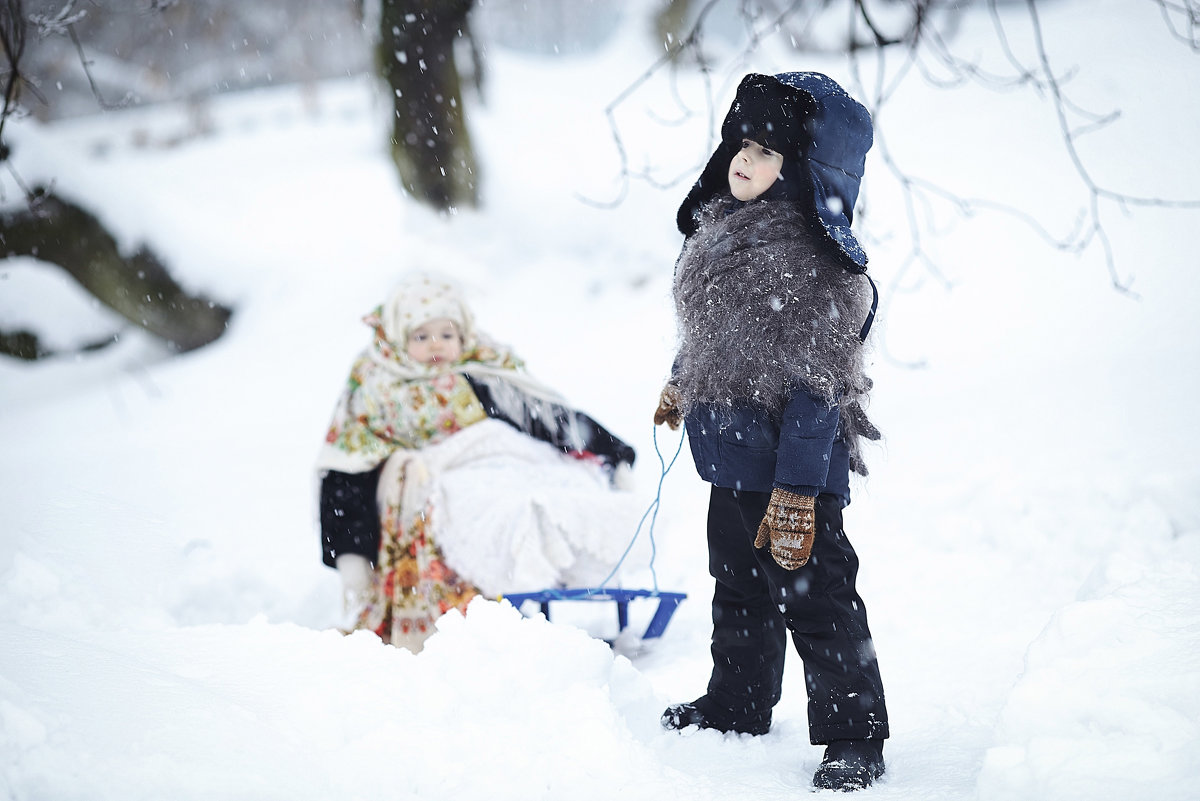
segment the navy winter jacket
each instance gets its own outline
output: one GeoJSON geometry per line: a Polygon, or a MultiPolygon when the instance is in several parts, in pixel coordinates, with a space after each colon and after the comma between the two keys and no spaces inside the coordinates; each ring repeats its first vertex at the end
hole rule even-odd
{"type": "Polygon", "coordinates": [[[835,406],[831,408],[801,389],[789,401],[777,421],[764,409],[739,403],[731,409],[705,404],[698,405],[686,416],[685,425],[695,465],[701,478],[719,487],[765,493],[776,486],[802,495],[815,496],[825,493],[837,496],[844,507],[850,502],[849,479],[849,452],[839,433],[839,409],[835,406]]]}

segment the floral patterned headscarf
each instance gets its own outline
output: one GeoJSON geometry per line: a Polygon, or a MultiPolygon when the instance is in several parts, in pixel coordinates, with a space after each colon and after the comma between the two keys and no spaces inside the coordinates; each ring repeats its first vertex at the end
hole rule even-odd
{"type": "Polygon", "coordinates": [[[318,462],[318,469],[360,473],[374,468],[397,450],[417,448],[426,443],[414,435],[413,418],[417,398],[433,393],[467,404],[474,398],[462,374],[469,373],[484,380],[499,377],[544,400],[561,401],[557,395],[524,372],[522,362],[509,350],[498,345],[475,328],[474,319],[456,287],[445,279],[419,274],[404,281],[384,303],[362,319],[374,332],[372,343],[357,357],[335,411],[318,462]],[[453,320],[463,338],[463,355],[456,363],[428,365],[413,361],[407,354],[408,333],[414,328],[436,318],[453,320]]]}
{"type": "Polygon", "coordinates": [[[455,286],[448,281],[431,275],[416,275],[409,278],[396,288],[388,300],[365,317],[364,321],[375,330],[375,348],[380,353],[382,363],[407,368],[420,367],[407,356],[407,341],[411,330],[432,320],[447,319],[454,323],[463,341],[464,358],[479,347],[472,314],[455,286]]]}

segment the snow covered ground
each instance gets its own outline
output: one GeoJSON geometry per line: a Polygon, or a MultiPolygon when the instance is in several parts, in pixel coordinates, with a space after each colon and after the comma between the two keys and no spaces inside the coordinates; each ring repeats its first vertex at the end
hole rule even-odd
{"type": "MultiPolygon", "coordinates": [[[[319,563],[312,463],[343,377],[368,332],[359,321],[407,267],[440,268],[466,285],[484,328],[516,346],[534,371],[638,447],[637,490],[649,504],[660,476],[649,418],[673,351],[669,274],[680,241],[672,223],[685,183],[664,192],[638,182],[615,209],[582,202],[615,197],[618,162],[602,110],[655,57],[635,27],[601,54],[554,59],[491,50],[488,102],[473,104],[470,124],[486,172],[484,209],[441,219],[401,195],[382,144],[387,111],[366,79],[230,96],[212,105],[212,132],[188,139],[188,111],[168,106],[38,125],[10,123],[18,170],[96,208],[128,244],[147,240],[189,287],[237,307],[228,334],[212,346],[174,359],[133,329],[105,351],[40,364],[0,362],[0,799],[665,799],[793,798],[804,792],[821,750],[808,744],[799,662],[793,659],[772,733],[757,739],[660,730],[662,707],[701,694],[708,674],[708,592],[703,532],[706,491],[684,454],[667,478],[656,532],[658,585],[690,594],[661,641],[606,647],[611,610],[565,609],[554,625],[486,600],[449,617],[418,658],[366,635],[337,635],[337,576],[319,563]]],[[[889,696],[888,774],[864,799],[1174,801],[1196,797],[1200,776],[1200,433],[1191,409],[1200,386],[1194,211],[1109,207],[1105,217],[1123,275],[1133,275],[1136,300],[1112,290],[1099,252],[1065,256],[1002,215],[944,221],[942,236],[927,243],[948,283],[905,263],[907,220],[879,146],[871,155],[860,223],[886,303],[877,329],[872,414],[886,434],[846,515],[889,696]]],[[[1130,193],[1195,198],[1200,169],[1190,146],[1200,125],[1196,54],[1171,39],[1154,3],[1048,4],[1042,15],[1058,66],[1083,65],[1071,88],[1099,109],[1124,108],[1120,123],[1083,145],[1098,180],[1130,193]]],[[[913,78],[880,116],[888,150],[918,173],[968,195],[1019,203],[1065,234],[1085,199],[1064,169],[1050,111],[1027,94],[931,89],[913,78]]],[[[122,328],[44,263],[0,261],[0,327],[33,326],[67,344],[122,328]]],[[[632,168],[686,169],[704,157],[705,117],[665,128],[668,86],[656,81],[618,110],[632,168]]],[[[820,69],[847,83],[852,76],[838,59],[798,64],[766,49],[745,70],[820,69]]],[[[963,50],[998,59],[981,11],[960,32],[963,50]]],[[[723,109],[742,67],[717,81],[723,109]]],[[[21,202],[7,173],[3,202],[21,202]]],[[[679,440],[661,436],[668,459],[679,440]]]]}

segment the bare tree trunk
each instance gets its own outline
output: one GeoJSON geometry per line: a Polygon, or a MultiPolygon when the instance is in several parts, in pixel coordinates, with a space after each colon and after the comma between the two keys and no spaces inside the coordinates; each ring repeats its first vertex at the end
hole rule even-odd
{"type": "MultiPolygon", "coordinates": [[[[201,297],[191,295],[176,283],[156,256],[144,247],[128,257],[121,254],[113,237],[95,217],[82,208],[54,196],[45,196],[32,208],[0,214],[0,251],[7,257],[25,255],[59,265],[99,300],[135,324],[162,338],[176,351],[189,351],[214,341],[222,334],[232,313],[230,309],[201,297]]],[[[37,356],[36,342],[31,345],[23,331],[6,337],[16,354],[28,359],[30,347],[37,356]]]]}
{"type": "Polygon", "coordinates": [[[454,55],[454,41],[463,35],[473,0],[383,0],[380,20],[379,71],[392,90],[395,113],[390,150],[405,189],[417,199],[444,211],[460,205],[473,206],[477,203],[476,164],[465,123],[460,78],[454,55]]]}

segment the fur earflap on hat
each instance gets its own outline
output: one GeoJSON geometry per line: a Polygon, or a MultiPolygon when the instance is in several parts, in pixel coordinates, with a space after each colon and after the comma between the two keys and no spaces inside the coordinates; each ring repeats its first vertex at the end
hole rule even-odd
{"type": "Polygon", "coordinates": [[[817,228],[839,248],[844,268],[860,273],[866,269],[867,255],[849,228],[865,167],[865,157],[873,142],[871,114],[830,78],[817,72],[791,72],[773,76],[751,73],[743,78],[721,128],[722,140],[676,214],[678,229],[687,237],[697,231],[700,210],[713,199],[728,191],[728,167],[745,137],[779,151],[784,157],[783,182],[767,197],[801,201],[817,228]]]}

